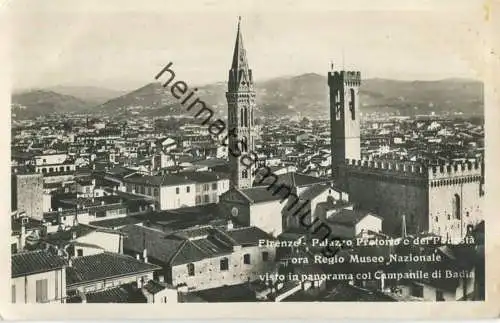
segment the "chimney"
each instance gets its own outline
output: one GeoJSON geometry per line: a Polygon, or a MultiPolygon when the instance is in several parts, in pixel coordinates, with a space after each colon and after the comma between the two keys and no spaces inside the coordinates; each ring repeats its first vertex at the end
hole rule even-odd
{"type": "Polygon", "coordinates": [[[137,283],[137,287],[138,289],[142,289],[143,285],[143,278],[141,277],[137,277],[136,282],[137,283]]]}
{"type": "Polygon", "coordinates": [[[22,218],[21,221],[21,231],[20,242],[20,246],[19,246],[21,250],[23,250],[26,242],[26,227],[24,219],[26,218],[22,218]]]}
{"type": "Polygon", "coordinates": [[[143,259],[146,264],[148,261],[147,253],[147,249],[144,249],[143,252],[143,259]]]}
{"type": "Polygon", "coordinates": [[[380,277],[381,287],[381,291],[384,291],[385,287],[385,275],[384,274],[380,275],[381,279],[380,277]]]}
{"type": "Polygon", "coordinates": [[[76,231],[72,231],[72,238],[73,240],[77,238],[77,234],[76,231]]]}
{"type": "Polygon", "coordinates": [[[68,267],[72,267],[73,263],[73,262],[72,258],[69,258],[68,261],[68,267]]]}
{"type": "Polygon", "coordinates": [[[78,293],[78,297],[79,295],[81,299],[81,303],[87,303],[87,301],[85,293],[79,290],[78,293]]]}
{"type": "Polygon", "coordinates": [[[228,220],[227,225],[227,230],[232,230],[234,227],[233,222],[230,220],[228,220]]]}
{"type": "Polygon", "coordinates": [[[177,289],[178,293],[186,293],[188,292],[188,288],[187,285],[181,285],[183,286],[178,286],[177,289]]]}
{"type": "Polygon", "coordinates": [[[105,201],[103,199],[101,202],[101,205],[105,205],[105,201]]]}
{"type": "Polygon", "coordinates": [[[164,281],[164,276],[163,275],[159,275],[158,278],[159,282],[163,283],[164,281]]]}
{"type": "Polygon", "coordinates": [[[140,254],[136,254],[136,260],[140,260],[140,254]]]}
{"type": "Polygon", "coordinates": [[[407,234],[406,221],[406,217],[404,213],[402,216],[402,238],[405,238],[407,234]]]}

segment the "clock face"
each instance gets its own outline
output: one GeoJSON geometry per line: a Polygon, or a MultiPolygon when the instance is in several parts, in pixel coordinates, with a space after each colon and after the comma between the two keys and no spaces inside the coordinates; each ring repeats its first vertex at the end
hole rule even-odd
{"type": "Polygon", "coordinates": [[[231,213],[233,217],[237,217],[239,212],[238,208],[237,207],[233,207],[231,210],[231,213]]]}

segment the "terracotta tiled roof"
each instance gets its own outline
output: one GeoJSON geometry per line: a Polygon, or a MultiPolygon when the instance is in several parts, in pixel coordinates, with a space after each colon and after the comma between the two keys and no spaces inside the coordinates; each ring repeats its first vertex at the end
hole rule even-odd
{"type": "Polygon", "coordinates": [[[101,291],[89,293],[85,295],[87,303],[146,303],[147,301],[141,291],[130,284],[126,284],[113,288],[101,291]]]}
{"type": "Polygon", "coordinates": [[[243,246],[257,246],[260,239],[267,240],[275,240],[273,237],[257,227],[247,227],[230,230],[226,232],[230,237],[243,246]]]}
{"type": "Polygon", "coordinates": [[[64,267],[66,263],[65,259],[61,257],[51,253],[45,250],[37,250],[37,251],[17,253],[12,255],[11,260],[12,258],[11,270],[12,268],[11,277],[13,278],[28,275],[55,270],[64,267]]]}
{"type": "Polygon", "coordinates": [[[151,280],[144,285],[144,289],[146,289],[149,293],[154,294],[155,294],[165,289],[167,287],[155,281],[151,280]]]}
{"type": "Polygon", "coordinates": [[[66,271],[66,282],[68,286],[81,284],[94,281],[105,279],[112,277],[128,276],[143,273],[150,272],[160,269],[161,267],[140,261],[132,257],[114,253],[104,252],[98,254],[75,258],[71,267],[68,267],[66,271]]]}

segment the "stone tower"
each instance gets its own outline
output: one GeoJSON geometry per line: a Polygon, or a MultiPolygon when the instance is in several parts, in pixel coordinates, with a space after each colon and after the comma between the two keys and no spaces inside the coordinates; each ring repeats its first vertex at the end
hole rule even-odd
{"type": "Polygon", "coordinates": [[[239,18],[235,45],[231,67],[229,72],[228,89],[226,96],[228,104],[229,153],[231,173],[230,183],[232,187],[241,188],[247,188],[252,186],[254,174],[254,166],[248,167],[240,163],[242,157],[250,152],[254,152],[254,140],[256,135],[254,126],[255,93],[254,89],[252,71],[249,67],[240,28],[241,18],[239,18]]]}
{"type": "Polygon", "coordinates": [[[360,127],[359,104],[359,88],[361,84],[361,76],[359,71],[332,71],[328,72],[328,81],[330,101],[331,138],[332,162],[332,176],[341,182],[338,183],[342,186],[342,174],[339,174],[339,166],[344,163],[346,159],[360,159],[360,127]]]}

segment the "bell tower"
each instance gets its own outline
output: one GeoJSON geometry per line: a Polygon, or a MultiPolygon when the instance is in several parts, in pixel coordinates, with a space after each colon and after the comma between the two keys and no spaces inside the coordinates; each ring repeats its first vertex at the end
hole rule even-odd
{"type": "Polygon", "coordinates": [[[248,167],[240,163],[242,157],[254,152],[256,132],[254,123],[255,95],[252,71],[249,67],[241,33],[241,17],[239,17],[236,39],[231,67],[229,72],[228,89],[226,93],[226,97],[228,104],[228,129],[231,134],[228,141],[229,149],[229,156],[231,173],[230,178],[231,187],[242,188],[252,187],[254,176],[255,166],[248,167]]]}
{"type": "Polygon", "coordinates": [[[328,81],[330,102],[331,140],[332,162],[332,176],[336,179],[341,180],[339,172],[340,166],[345,163],[345,159],[360,159],[360,127],[359,104],[359,88],[361,84],[361,75],[359,71],[334,71],[332,66],[332,70],[328,74],[328,81]]]}

